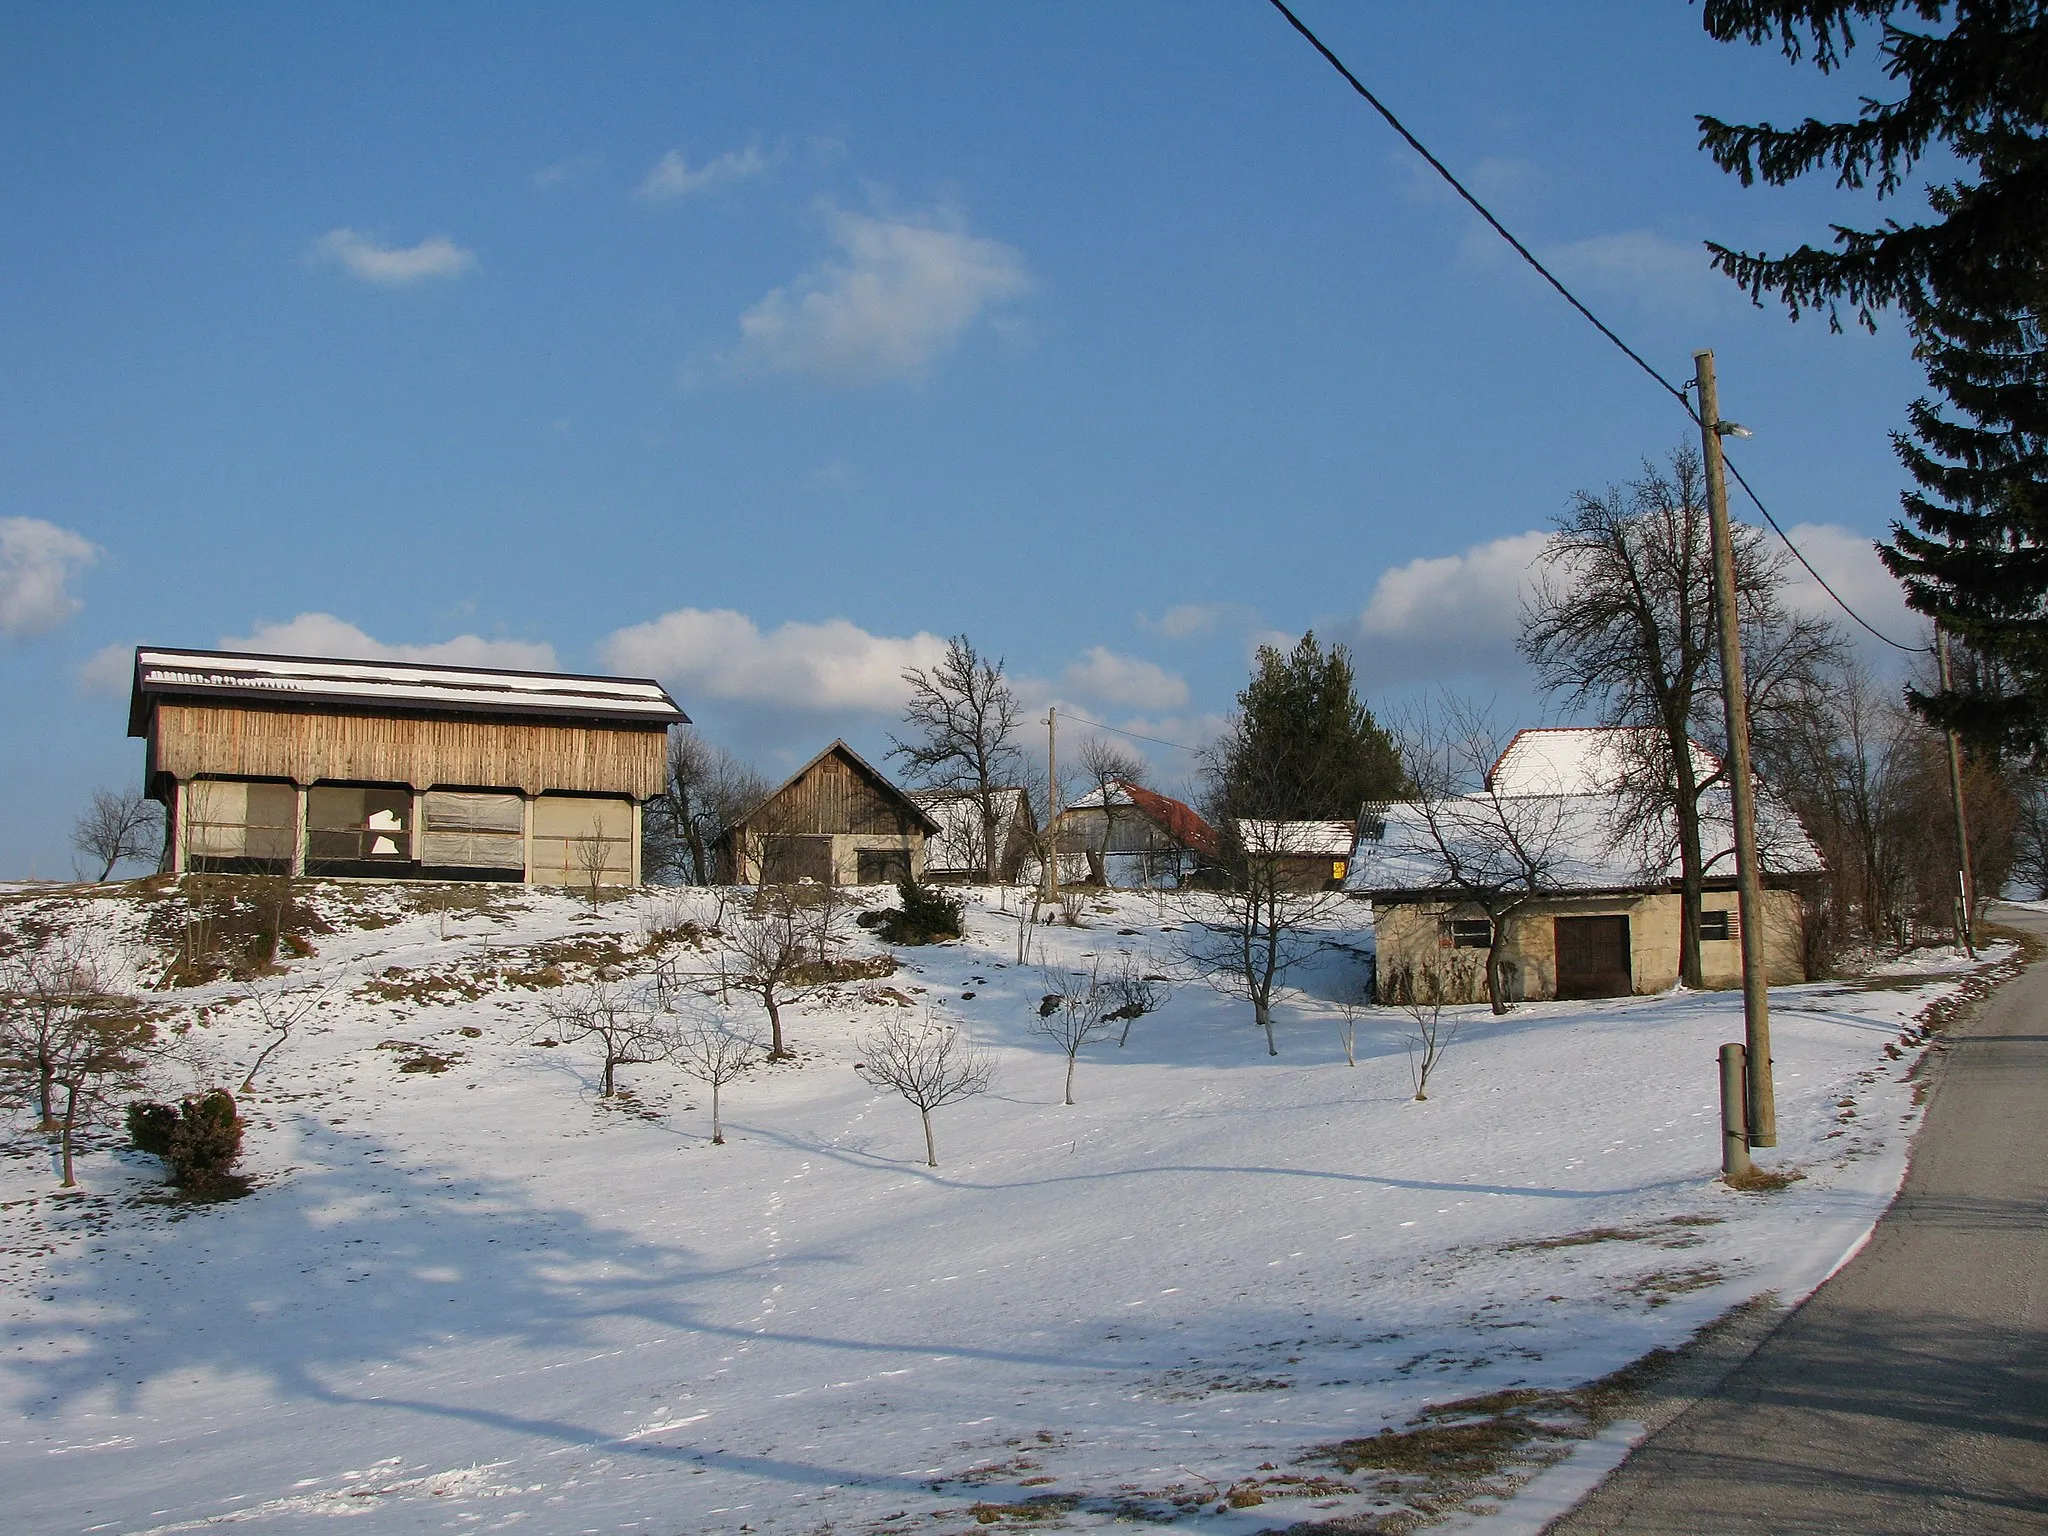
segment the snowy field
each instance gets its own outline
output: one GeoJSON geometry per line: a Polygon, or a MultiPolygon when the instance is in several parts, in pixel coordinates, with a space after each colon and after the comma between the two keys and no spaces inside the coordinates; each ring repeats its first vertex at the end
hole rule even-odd
{"type": "MultiPolygon", "coordinates": [[[[559,893],[504,891],[494,910],[443,918],[396,891],[327,889],[317,900],[337,926],[284,982],[329,987],[326,1003],[245,1100],[252,1194],[214,1205],[166,1199],[159,1165],[100,1135],[80,1163],[83,1193],[60,1197],[48,1149],[17,1119],[0,1166],[0,1525],[12,1532],[302,1531],[347,1516],[369,1531],[825,1533],[1101,1528],[1176,1520],[1201,1532],[1250,1532],[1399,1505],[1392,1489],[1300,1459],[1314,1447],[1406,1425],[1426,1406],[1515,1387],[1566,1388],[1611,1371],[1764,1291],[1799,1298],[1861,1241],[1897,1186],[1916,1113],[1901,1025],[1956,983],[1963,964],[1943,953],[1862,992],[1825,983],[1774,992],[1781,1149],[1759,1157],[1805,1175],[1781,1193],[1740,1195],[1718,1184],[1715,1047],[1742,1034],[1736,993],[1523,1006],[1499,1021],[1477,1008],[1418,1104],[1396,1013],[1368,1013],[1348,1068],[1335,1022],[1345,962],[1307,976],[1279,1013],[1279,1058],[1268,1058],[1247,1006],[1186,983],[1130,1034],[1082,1054],[1074,1108],[1061,1105],[1064,1058],[1031,1028],[1043,987],[994,891],[974,899],[966,942],[900,951],[900,970],[788,1010],[796,1062],[755,1069],[725,1091],[727,1146],[711,1146],[704,1091],[665,1066],[624,1067],[630,1101],[601,1103],[589,1052],[533,1044],[551,988],[519,984],[619,937],[627,950],[707,892],[587,906],[559,893]],[[999,1058],[994,1092],[934,1116],[942,1167],[926,1169],[916,1112],[856,1074],[856,1038],[902,999],[961,1025],[999,1058]],[[1216,1512],[1234,1486],[1266,1502],[1216,1512]],[[447,1070],[399,1070],[427,1052],[447,1070]]],[[[240,1080],[261,1035],[245,984],[156,995],[204,1017],[161,1071],[160,1093],[240,1080]]],[[[1167,958],[1174,914],[1131,895],[1089,904],[1082,926],[1035,929],[1047,961],[1079,967],[1120,947],[1167,958]]],[[[141,985],[163,968],[142,946],[140,902],[57,895],[0,905],[0,929],[36,916],[92,925],[125,944],[141,985]]],[[[1514,1506],[1459,1529],[1528,1525],[1514,1506]]]]}

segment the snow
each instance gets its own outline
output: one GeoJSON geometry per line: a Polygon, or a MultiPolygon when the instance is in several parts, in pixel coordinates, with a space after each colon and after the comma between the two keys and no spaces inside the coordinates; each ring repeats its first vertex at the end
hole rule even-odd
{"type": "MultiPolygon", "coordinates": [[[[900,952],[902,970],[787,1010],[797,1062],[754,1070],[724,1092],[727,1146],[711,1147],[705,1093],[661,1066],[624,1067],[633,1100],[601,1105],[589,1055],[530,1043],[548,992],[486,982],[532,966],[531,947],[714,915],[712,893],[656,894],[591,910],[562,892],[499,890],[494,912],[419,913],[394,892],[356,886],[345,902],[389,924],[326,935],[283,983],[330,987],[315,1024],[274,1057],[246,1104],[252,1195],[212,1206],[165,1202],[155,1162],[104,1141],[80,1161],[85,1194],[59,1198],[49,1155],[22,1123],[0,1167],[0,1464],[13,1530],[154,1533],[229,1527],[288,1532],[355,1515],[379,1533],[478,1529],[804,1533],[979,1529],[971,1507],[1058,1492],[1084,1500],[1055,1528],[1107,1528],[1121,1498],[1158,1513],[1325,1443],[1405,1423],[1421,1406],[1513,1386],[1564,1387],[1604,1374],[1767,1290],[1797,1300],[1862,1239],[1897,1187],[1916,1114],[1900,1026],[1960,980],[1960,957],[1924,954],[1865,991],[1824,983],[1774,991],[1782,1165],[1807,1175],[1781,1194],[1738,1195],[1717,1184],[1716,1046],[1742,1031],[1738,994],[1689,994],[1476,1011],[1417,1104],[1394,1012],[1361,1019],[1356,1069],[1339,1045],[1341,955],[1277,1009],[1281,1057],[1268,1059],[1247,1007],[1188,983],[1116,1045],[1083,1053],[1074,1108],[1060,1105],[1064,1060],[1031,1026],[1044,987],[995,891],[972,893],[966,942],[900,952]],[[902,996],[996,1051],[996,1091],[935,1115],[941,1168],[926,1169],[916,1112],[855,1074],[859,1037],[902,996]],[[398,1071],[404,1042],[457,1058],[445,1073],[398,1071]],[[1528,1247],[1604,1227],[1636,1238],[1528,1247]]],[[[1167,965],[1174,908],[1121,892],[1031,936],[1048,962],[1079,969],[1121,947],[1167,965]]],[[[244,985],[159,995],[206,1011],[158,1091],[240,1079],[262,1031],[244,985]]],[[[1617,1425],[1473,1530],[1514,1531],[1627,1442],[1617,1425]]],[[[1186,1517],[1205,1531],[1243,1533],[1375,1506],[1369,1492],[1186,1517]]],[[[142,920],[134,901],[22,895],[0,909],[0,927],[63,910],[134,941],[142,920]]]]}
{"type": "Polygon", "coordinates": [[[651,680],[454,667],[435,664],[317,658],[303,659],[244,654],[143,648],[137,651],[135,690],[137,705],[144,695],[202,696],[272,693],[335,701],[355,700],[386,705],[628,717],[672,723],[686,718],[658,682],[651,680]]]}

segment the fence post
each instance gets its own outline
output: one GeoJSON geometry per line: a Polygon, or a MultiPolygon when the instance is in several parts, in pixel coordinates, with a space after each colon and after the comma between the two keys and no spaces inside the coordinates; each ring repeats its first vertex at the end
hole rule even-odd
{"type": "Polygon", "coordinates": [[[1719,1048],[1723,1175],[1731,1179],[1745,1177],[1751,1170],[1746,1108],[1746,1047],[1740,1043],[1726,1043],[1719,1048]]]}

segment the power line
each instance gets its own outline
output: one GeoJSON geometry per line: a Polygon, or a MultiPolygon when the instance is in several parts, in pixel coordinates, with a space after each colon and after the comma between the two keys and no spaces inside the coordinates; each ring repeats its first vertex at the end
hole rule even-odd
{"type": "Polygon", "coordinates": [[[1184,744],[1145,735],[1082,717],[1065,710],[1062,717],[1079,724],[1090,726],[1137,740],[1174,748],[1197,755],[1201,754],[1202,749],[1188,746],[1184,744]]]}
{"type": "MultiPolygon", "coordinates": [[[[1476,197],[1316,35],[1282,0],[1269,0],[1275,9],[1504,241],[1580,315],[1681,405],[1696,426],[1701,423],[1685,388],[1674,384],[1639,354],[1579,299],[1476,197]]],[[[1880,632],[1843,599],[1796,546],[1733,463],[1726,465],[1773,531],[1802,566],[1846,615],[1876,638],[1901,651],[1922,652],[1930,648],[1903,644],[1880,632]]]]}

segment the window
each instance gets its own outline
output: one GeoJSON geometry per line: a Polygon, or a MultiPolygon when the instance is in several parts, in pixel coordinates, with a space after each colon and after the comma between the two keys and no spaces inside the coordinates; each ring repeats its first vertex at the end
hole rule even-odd
{"type": "Polygon", "coordinates": [[[516,877],[525,871],[524,802],[519,794],[507,792],[473,792],[434,790],[423,796],[422,817],[421,862],[428,870],[492,871],[516,877]]]}
{"type": "Polygon", "coordinates": [[[1700,915],[1700,937],[1702,941],[1729,941],[1735,937],[1736,929],[1733,912],[1725,909],[1719,910],[1703,910],[1700,915]]]}
{"type": "Polygon", "coordinates": [[[1490,949],[1493,941],[1493,925],[1489,919],[1481,918],[1470,920],[1452,920],[1447,924],[1451,945],[1455,948],[1490,949]]]}
{"type": "Polygon", "coordinates": [[[581,886],[626,884],[631,880],[633,805],[630,800],[550,793],[541,795],[533,805],[534,861],[531,877],[536,883],[581,886]]]}
{"type": "Polygon", "coordinates": [[[189,867],[198,872],[257,873],[287,873],[291,869],[298,794],[293,785],[284,783],[199,779],[185,785],[184,836],[189,867]]]}
{"type": "Polygon", "coordinates": [[[308,874],[345,875],[399,874],[408,872],[411,860],[412,795],[409,789],[316,784],[307,792],[306,867],[308,874]]]}
{"type": "Polygon", "coordinates": [[[911,864],[909,852],[901,849],[857,850],[857,882],[862,885],[892,884],[911,877],[911,864]]]}

